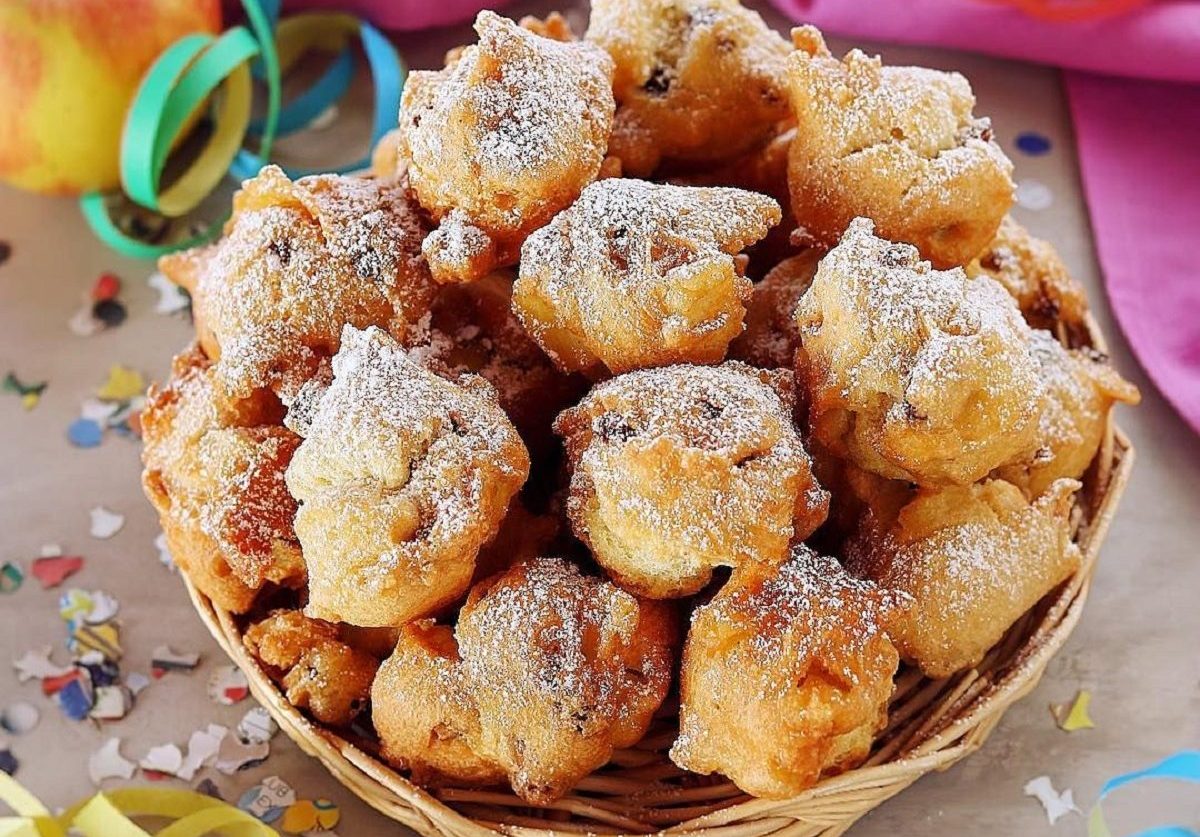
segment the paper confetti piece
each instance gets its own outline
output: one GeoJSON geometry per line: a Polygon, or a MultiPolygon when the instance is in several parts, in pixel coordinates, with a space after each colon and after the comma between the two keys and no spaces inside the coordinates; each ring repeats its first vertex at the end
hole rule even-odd
{"type": "Polygon", "coordinates": [[[1040,181],[1033,179],[1022,179],[1017,184],[1015,192],[1015,198],[1018,205],[1028,210],[1039,211],[1047,209],[1052,205],[1054,200],[1052,192],[1048,186],[1040,181]]]}
{"type": "Polygon", "coordinates": [[[28,411],[36,407],[40,400],[42,394],[48,386],[48,382],[44,381],[33,383],[26,383],[17,377],[15,373],[10,371],[5,377],[0,387],[5,392],[9,392],[19,396],[24,409],[28,411]]]}
{"type": "Polygon", "coordinates": [[[1026,131],[1018,134],[1015,140],[1015,145],[1018,150],[1029,156],[1040,156],[1048,154],[1052,147],[1052,142],[1050,138],[1036,131],[1026,131]]]}
{"type": "Polygon", "coordinates": [[[233,775],[240,770],[248,769],[259,764],[269,756],[270,748],[268,742],[257,742],[243,743],[235,735],[227,735],[222,740],[215,762],[215,766],[218,771],[227,775],[233,775]]]}
{"type": "Polygon", "coordinates": [[[1026,783],[1023,790],[1025,795],[1033,796],[1040,802],[1044,809],[1050,825],[1054,825],[1060,818],[1071,812],[1082,813],[1074,803],[1072,789],[1066,789],[1060,793],[1054,790],[1050,778],[1044,775],[1035,778],[1026,783]]]}
{"type": "Polygon", "coordinates": [[[37,558],[32,562],[31,573],[39,580],[44,590],[56,587],[83,568],[84,560],[82,556],[68,556],[56,555],[37,558]]]}
{"type": "MultiPolygon", "coordinates": [[[[94,692],[89,678],[76,668],[77,676],[67,679],[54,693],[55,700],[64,714],[72,720],[81,721],[87,717],[93,705],[94,697],[94,692]]],[[[47,681],[43,681],[44,688],[47,681]]]]}
{"type": "Polygon", "coordinates": [[[76,447],[87,449],[99,446],[103,438],[103,431],[100,425],[93,420],[84,418],[79,418],[72,422],[67,429],[68,440],[76,447]]]}
{"type": "Polygon", "coordinates": [[[125,717],[132,707],[132,694],[122,686],[116,685],[96,686],[93,706],[89,713],[89,717],[98,720],[118,720],[125,717]]]}
{"type": "Polygon", "coordinates": [[[94,303],[91,310],[91,316],[103,324],[104,328],[109,329],[114,328],[122,324],[127,319],[127,309],[121,301],[116,299],[108,299],[94,303]]]}
{"type": "Polygon", "coordinates": [[[44,647],[39,649],[27,651],[19,658],[14,660],[13,664],[17,674],[18,682],[26,682],[32,680],[43,680],[47,678],[59,677],[73,671],[73,667],[63,667],[56,664],[51,660],[52,652],[51,647],[44,647]]]}
{"type": "Polygon", "coordinates": [[[221,705],[232,706],[244,699],[249,695],[248,683],[245,674],[234,665],[221,665],[216,668],[209,677],[207,689],[210,699],[221,705]]]}
{"type": "Polygon", "coordinates": [[[244,742],[251,743],[266,743],[278,732],[278,726],[264,707],[259,706],[248,710],[236,727],[237,736],[244,742]]]}
{"type": "Polygon", "coordinates": [[[28,733],[36,727],[40,720],[40,711],[33,705],[24,701],[18,701],[4,708],[0,714],[0,727],[10,733],[17,735],[28,733]]]}
{"type": "Polygon", "coordinates": [[[259,783],[245,791],[239,799],[236,806],[262,821],[271,823],[280,818],[288,807],[296,803],[297,799],[294,789],[285,781],[277,776],[268,776],[259,783]]]}
{"type": "Polygon", "coordinates": [[[149,286],[159,293],[159,297],[154,309],[157,314],[170,315],[187,311],[190,307],[191,301],[190,297],[184,289],[170,281],[160,272],[154,272],[147,280],[149,286]]]}
{"type": "Polygon", "coordinates": [[[197,783],[194,789],[196,792],[220,800],[224,800],[219,788],[211,778],[206,777],[197,783]]]}
{"type": "Polygon", "coordinates": [[[125,685],[129,690],[132,695],[136,698],[146,687],[150,685],[150,679],[140,672],[130,672],[125,679],[125,685]]]}
{"type": "Polygon", "coordinates": [[[125,401],[140,395],[146,390],[146,383],[142,375],[137,371],[116,363],[110,369],[107,379],[97,392],[98,397],[107,401],[125,401]]]}
{"type": "Polygon", "coordinates": [[[228,734],[227,728],[214,724],[209,724],[206,729],[194,731],[190,736],[187,748],[187,754],[176,774],[180,778],[186,781],[190,781],[200,769],[213,763],[219,750],[221,743],[228,734]]]}
{"type": "Polygon", "coordinates": [[[131,779],[136,769],[136,764],[120,755],[121,738],[111,737],[104,744],[89,757],[88,765],[89,775],[93,784],[99,786],[105,779],[118,778],[125,780],[131,779]]]}
{"type": "Polygon", "coordinates": [[[158,552],[159,562],[168,569],[173,572],[177,569],[174,560],[170,552],[165,533],[160,533],[156,537],[154,541],[154,546],[158,552]]]}
{"type": "Polygon", "coordinates": [[[112,537],[123,528],[125,521],[125,516],[106,508],[102,504],[90,509],[90,534],[94,537],[100,539],[107,539],[112,537]]]}
{"type": "Polygon", "coordinates": [[[1059,728],[1067,732],[1071,732],[1083,729],[1091,729],[1095,726],[1089,714],[1091,695],[1087,690],[1079,690],[1071,702],[1067,703],[1050,705],[1050,710],[1059,728]]]}
{"type": "Polygon", "coordinates": [[[39,558],[46,558],[57,557],[63,555],[63,550],[60,544],[54,543],[44,543],[39,549],[39,558]]]}
{"type": "Polygon", "coordinates": [[[0,746],[0,772],[10,776],[15,775],[19,767],[18,761],[9,749],[5,746],[0,746]]]}
{"type": "Polygon", "coordinates": [[[66,622],[73,625],[82,623],[98,625],[111,621],[119,611],[119,601],[112,595],[102,590],[89,591],[78,588],[69,588],[59,597],[59,615],[66,622]]]}
{"type": "Polygon", "coordinates": [[[68,640],[68,647],[73,653],[82,654],[91,651],[98,651],[106,658],[112,660],[119,660],[123,652],[120,643],[119,628],[114,624],[91,625],[87,623],[75,626],[68,640]]]}
{"type": "Polygon", "coordinates": [[[6,241],[0,240],[0,265],[2,265],[10,259],[12,252],[12,248],[10,243],[6,241]]]}
{"type": "Polygon", "coordinates": [[[279,821],[279,829],[287,834],[299,834],[323,831],[336,827],[340,819],[340,811],[334,803],[326,799],[299,800],[286,809],[279,821]]]}
{"type": "Polygon", "coordinates": [[[176,652],[166,645],[157,646],[152,655],[152,676],[157,679],[169,671],[190,671],[198,665],[200,656],[199,652],[181,653],[176,652]]]}
{"type": "Polygon", "coordinates": [[[93,285],[90,295],[92,300],[98,302],[113,299],[118,295],[121,289],[121,281],[119,277],[109,271],[101,274],[93,285]]]}
{"type": "Polygon", "coordinates": [[[183,764],[183,756],[178,746],[172,743],[152,747],[139,761],[138,765],[148,773],[175,776],[183,764]]]}
{"type": "Polygon", "coordinates": [[[90,337],[104,330],[105,326],[103,322],[96,318],[93,314],[93,305],[89,302],[75,312],[68,321],[68,329],[75,335],[79,337],[90,337]]]}
{"type": "Polygon", "coordinates": [[[24,578],[24,574],[20,566],[14,562],[10,561],[5,561],[0,567],[0,593],[12,593],[17,591],[22,585],[24,578]]]}

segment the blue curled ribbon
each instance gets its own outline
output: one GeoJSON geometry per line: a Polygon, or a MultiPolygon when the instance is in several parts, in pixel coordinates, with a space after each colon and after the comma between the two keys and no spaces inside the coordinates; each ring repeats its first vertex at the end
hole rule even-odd
{"type": "MultiPolygon", "coordinates": [[[[1148,768],[1120,775],[1111,779],[1101,788],[1097,801],[1089,813],[1088,826],[1088,837],[1112,837],[1101,809],[1101,802],[1112,792],[1126,785],[1148,779],[1171,779],[1200,784],[1200,750],[1183,750],[1148,768]]],[[[1135,837],[1200,837],[1195,831],[1181,825],[1155,827],[1138,833],[1135,837]]]]}

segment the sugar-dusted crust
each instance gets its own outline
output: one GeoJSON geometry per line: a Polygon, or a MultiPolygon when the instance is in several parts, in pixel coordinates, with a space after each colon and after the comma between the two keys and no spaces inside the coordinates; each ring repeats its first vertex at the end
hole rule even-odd
{"type": "Polygon", "coordinates": [[[564,440],[573,472],[567,510],[574,530],[612,577],[632,592],[658,599],[694,595],[709,581],[715,567],[778,563],[786,557],[789,543],[809,536],[825,518],[829,498],[812,476],[809,459],[792,424],[791,380],[786,370],[760,371],[736,361],[715,367],[679,366],[628,373],[597,386],[580,405],[562,413],[555,427],[564,440]]]}
{"type": "Polygon", "coordinates": [[[855,216],[870,217],[886,239],[914,244],[938,268],[963,265],[976,256],[992,238],[1013,200],[1012,165],[994,141],[989,121],[973,116],[974,99],[969,83],[961,75],[917,67],[892,67],[853,49],[840,61],[830,55],[819,32],[810,26],[793,30],[794,49],[788,64],[790,98],[797,131],[790,148],[789,173],[793,208],[798,224],[818,243],[832,247],[855,216]]]}
{"type": "Polygon", "coordinates": [[[513,305],[524,326],[561,369],[617,372],[681,362],[714,363],[723,359],[730,341],[740,333],[750,285],[736,256],[748,245],[762,238],[780,218],[779,206],[770,197],[732,188],[670,186],[629,179],[606,179],[587,187],[577,202],[528,239],[522,251],[520,274],[513,291],[513,305]]]}
{"type": "Polygon", "coordinates": [[[704,774],[723,773],[744,791],[758,797],[787,798],[816,783],[820,777],[855,767],[866,757],[875,735],[884,727],[899,655],[883,628],[885,620],[902,611],[907,598],[890,594],[872,583],[850,578],[836,561],[798,545],[785,563],[771,569],[757,566],[740,569],[710,602],[695,608],[684,649],[680,693],[680,734],[671,750],[671,759],[685,769],[704,774]]]}
{"type": "Polygon", "coordinates": [[[405,86],[400,118],[403,153],[409,161],[409,177],[421,203],[441,225],[424,241],[423,250],[436,279],[441,282],[472,281],[486,275],[497,266],[515,263],[523,239],[570,203],[597,176],[606,153],[614,108],[611,86],[612,61],[595,45],[543,36],[489,11],[482,11],[474,22],[479,42],[456,53],[445,70],[411,72],[405,86]]]}
{"type": "Polygon", "coordinates": [[[1028,345],[1030,331],[1010,296],[990,277],[968,278],[961,269],[938,271],[919,259],[916,248],[875,237],[871,222],[857,218],[835,248],[823,259],[795,314],[803,345],[797,355],[797,376],[807,388],[812,434],[825,448],[863,468],[893,479],[905,479],[924,485],[965,484],[978,480],[997,467],[1027,454],[1033,448],[1045,392],[1028,345]]]}
{"type": "Polygon", "coordinates": [[[332,383],[303,393],[294,407],[307,415],[300,444],[287,471],[287,487],[301,504],[295,523],[308,569],[309,594],[306,612],[311,616],[363,626],[397,626],[437,611],[466,592],[480,548],[496,533],[510,501],[529,475],[529,456],[516,431],[498,405],[493,388],[476,375],[451,382],[421,367],[393,340],[377,328],[359,331],[347,326],[339,353],[333,358],[332,383]]]}

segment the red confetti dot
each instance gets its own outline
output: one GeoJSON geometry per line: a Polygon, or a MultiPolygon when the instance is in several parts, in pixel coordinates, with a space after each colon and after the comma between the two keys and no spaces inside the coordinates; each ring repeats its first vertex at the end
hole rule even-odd
{"type": "Polygon", "coordinates": [[[115,274],[106,272],[100,275],[93,287],[91,296],[93,300],[98,302],[110,300],[116,297],[120,290],[121,282],[119,278],[115,274]]]}

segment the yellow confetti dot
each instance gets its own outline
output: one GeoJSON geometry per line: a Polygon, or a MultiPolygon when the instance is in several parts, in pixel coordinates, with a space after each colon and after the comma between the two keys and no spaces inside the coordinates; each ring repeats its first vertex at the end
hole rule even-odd
{"type": "Polygon", "coordinates": [[[118,364],[111,367],[108,378],[97,394],[99,398],[109,401],[124,401],[142,394],[146,388],[146,383],[142,375],[135,370],[118,364]]]}
{"type": "Polygon", "coordinates": [[[21,401],[23,408],[27,411],[34,409],[38,404],[40,400],[40,393],[36,392],[29,392],[21,396],[21,401]]]}
{"type": "Polygon", "coordinates": [[[1090,717],[1089,710],[1091,695],[1087,690],[1080,690],[1070,704],[1051,704],[1051,711],[1060,729],[1068,732],[1094,728],[1094,723],[1090,717]]]}

